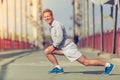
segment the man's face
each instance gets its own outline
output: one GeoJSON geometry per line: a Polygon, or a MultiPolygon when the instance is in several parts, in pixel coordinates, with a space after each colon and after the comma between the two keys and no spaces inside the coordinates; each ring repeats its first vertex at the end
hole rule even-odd
{"type": "Polygon", "coordinates": [[[47,23],[51,25],[53,21],[53,17],[50,12],[45,12],[43,15],[44,19],[47,23]]]}

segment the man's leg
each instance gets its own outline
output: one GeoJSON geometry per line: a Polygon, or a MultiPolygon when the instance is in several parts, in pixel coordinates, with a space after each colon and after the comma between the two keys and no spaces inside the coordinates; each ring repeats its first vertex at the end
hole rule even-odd
{"type": "Polygon", "coordinates": [[[53,53],[55,49],[51,46],[47,47],[44,51],[44,52],[48,59],[54,66],[58,65],[58,62],[55,56],[53,55],[56,53],[53,53]]]}
{"type": "Polygon", "coordinates": [[[105,72],[103,72],[103,74],[107,74],[107,75],[111,73],[111,72],[114,68],[114,65],[110,63],[106,63],[102,61],[95,59],[88,59],[84,56],[82,55],[81,57],[76,60],[86,66],[105,66],[105,72]]]}
{"type": "Polygon", "coordinates": [[[63,55],[59,50],[55,49],[52,49],[55,47],[51,46],[48,46],[50,47],[46,48],[44,52],[45,52],[45,54],[50,62],[54,65],[55,68],[54,69],[49,71],[49,73],[60,73],[64,72],[62,68],[60,67],[58,62],[55,56],[54,55],[54,54],[63,55]]]}
{"type": "Polygon", "coordinates": [[[87,59],[83,54],[81,57],[76,60],[86,66],[105,66],[106,63],[102,61],[95,59],[87,59]]]}

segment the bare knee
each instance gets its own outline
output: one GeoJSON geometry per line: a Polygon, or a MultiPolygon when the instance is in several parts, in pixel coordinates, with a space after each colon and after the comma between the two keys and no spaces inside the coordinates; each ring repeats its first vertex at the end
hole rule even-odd
{"type": "Polygon", "coordinates": [[[49,50],[47,47],[44,51],[44,54],[47,56],[49,53],[50,55],[49,50]]]}

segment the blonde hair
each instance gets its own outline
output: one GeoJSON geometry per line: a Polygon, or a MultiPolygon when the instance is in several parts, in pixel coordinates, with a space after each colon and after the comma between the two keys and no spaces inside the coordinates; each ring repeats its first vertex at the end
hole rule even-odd
{"type": "Polygon", "coordinates": [[[50,12],[50,13],[53,17],[53,14],[51,10],[49,9],[45,9],[42,14],[44,14],[46,12],[50,12]]]}

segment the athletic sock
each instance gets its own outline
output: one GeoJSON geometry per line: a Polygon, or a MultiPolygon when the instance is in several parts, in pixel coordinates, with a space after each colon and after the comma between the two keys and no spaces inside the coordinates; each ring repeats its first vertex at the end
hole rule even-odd
{"type": "Polygon", "coordinates": [[[110,67],[110,63],[106,63],[105,66],[106,67],[110,67]]]}
{"type": "Polygon", "coordinates": [[[61,69],[60,65],[56,65],[55,67],[57,67],[57,68],[61,69]]]}

